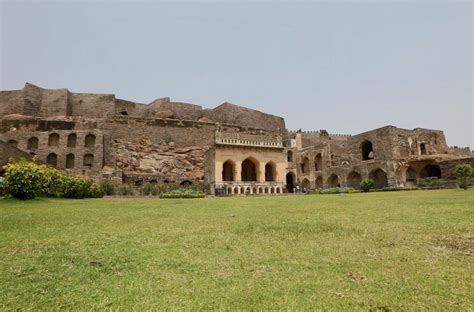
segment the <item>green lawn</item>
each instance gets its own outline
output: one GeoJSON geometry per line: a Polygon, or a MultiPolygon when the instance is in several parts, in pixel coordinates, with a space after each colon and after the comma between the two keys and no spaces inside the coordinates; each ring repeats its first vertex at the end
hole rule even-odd
{"type": "Polygon", "coordinates": [[[168,200],[140,198],[114,198],[83,200],[61,200],[39,199],[25,202],[0,198],[0,310],[101,309],[125,310],[174,309],[240,309],[408,310],[469,310],[473,309],[474,188],[467,191],[457,190],[391,192],[362,194],[168,200]]]}

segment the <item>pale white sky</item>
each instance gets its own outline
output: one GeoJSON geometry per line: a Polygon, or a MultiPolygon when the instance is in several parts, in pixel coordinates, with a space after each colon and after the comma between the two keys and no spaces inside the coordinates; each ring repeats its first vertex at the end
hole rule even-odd
{"type": "Polygon", "coordinates": [[[332,133],[357,133],[389,124],[405,128],[424,127],[444,130],[450,145],[473,146],[473,37],[472,26],[473,6],[471,1],[306,1],[302,2],[248,1],[161,2],[1,1],[0,89],[21,89],[26,81],[48,88],[66,87],[75,92],[115,93],[117,97],[147,104],[156,98],[168,96],[175,100],[213,107],[226,101],[285,117],[288,128],[310,130],[326,129],[332,133]]]}

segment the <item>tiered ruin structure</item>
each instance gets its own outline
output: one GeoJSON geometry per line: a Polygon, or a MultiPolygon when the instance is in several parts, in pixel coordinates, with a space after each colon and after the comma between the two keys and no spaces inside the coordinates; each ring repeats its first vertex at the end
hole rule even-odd
{"type": "Polygon", "coordinates": [[[341,186],[358,187],[361,180],[367,177],[374,179],[377,187],[414,187],[420,178],[452,178],[452,168],[459,163],[474,163],[473,155],[469,148],[447,147],[443,131],[418,128],[411,130],[388,126],[355,135],[331,134],[324,130],[308,132],[287,130],[283,118],[228,103],[209,109],[193,104],[173,102],[168,98],[158,99],[148,104],[137,103],[116,98],[113,94],[96,94],[74,93],[66,89],[46,89],[27,83],[22,90],[0,91],[0,166],[10,159],[35,157],[40,161],[74,174],[83,174],[97,181],[108,179],[139,186],[145,183],[176,183],[183,184],[208,183],[213,194],[221,195],[262,194],[281,194],[297,190],[308,191],[318,188],[341,186]]]}

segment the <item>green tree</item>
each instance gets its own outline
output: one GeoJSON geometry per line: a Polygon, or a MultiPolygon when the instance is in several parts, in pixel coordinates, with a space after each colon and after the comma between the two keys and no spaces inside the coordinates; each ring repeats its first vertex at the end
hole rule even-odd
{"type": "Polygon", "coordinates": [[[466,190],[470,184],[470,180],[473,175],[473,167],[469,164],[460,164],[455,167],[454,172],[456,176],[458,184],[460,187],[466,190]]]}

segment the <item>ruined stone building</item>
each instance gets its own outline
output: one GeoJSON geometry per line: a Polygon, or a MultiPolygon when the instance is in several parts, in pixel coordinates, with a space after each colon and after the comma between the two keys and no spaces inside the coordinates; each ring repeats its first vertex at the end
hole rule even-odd
{"type": "Polygon", "coordinates": [[[411,130],[388,126],[354,135],[331,134],[324,130],[312,132],[288,132],[283,118],[228,103],[209,109],[193,104],[173,102],[168,98],[160,98],[146,105],[116,98],[113,94],[72,93],[67,89],[46,89],[27,83],[22,90],[0,91],[0,166],[10,159],[35,157],[40,161],[74,174],[83,174],[97,181],[108,179],[139,186],[145,183],[175,183],[184,184],[209,183],[212,194],[223,195],[248,194],[280,194],[294,191],[297,187],[305,191],[321,188],[341,186],[358,187],[361,180],[367,177],[373,178],[379,188],[388,186],[405,187],[415,186],[421,178],[452,178],[452,169],[458,163],[466,162],[474,164],[473,154],[468,148],[448,147],[442,131],[419,128],[411,130]]]}

